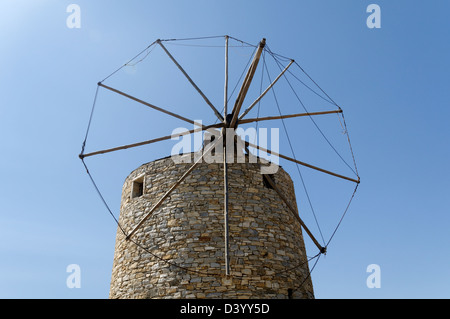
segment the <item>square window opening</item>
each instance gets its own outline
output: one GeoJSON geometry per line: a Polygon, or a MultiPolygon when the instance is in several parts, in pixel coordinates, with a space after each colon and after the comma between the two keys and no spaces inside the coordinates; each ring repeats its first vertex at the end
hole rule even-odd
{"type": "Polygon", "coordinates": [[[140,178],[135,179],[132,184],[131,197],[131,198],[135,198],[139,197],[143,195],[144,187],[144,177],[140,177],[140,178]]]}

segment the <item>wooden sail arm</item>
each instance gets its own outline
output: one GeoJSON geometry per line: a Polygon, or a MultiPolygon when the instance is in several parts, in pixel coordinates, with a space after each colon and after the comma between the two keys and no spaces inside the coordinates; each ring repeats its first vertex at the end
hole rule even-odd
{"type": "Polygon", "coordinates": [[[263,177],[277,193],[279,196],[289,209],[292,214],[300,224],[318,248],[321,253],[325,253],[326,251],[326,247],[321,246],[314,236],[305,224],[298,214],[297,210],[296,210],[283,194],[281,190],[279,189],[270,175],[264,174],[263,177]]]}
{"type": "MultiPolygon", "coordinates": [[[[288,207],[291,213],[293,214],[294,218],[298,220],[300,224],[307,233],[314,243],[317,246],[321,253],[325,253],[326,251],[326,247],[321,246],[314,236],[300,217],[297,211],[290,203],[279,189],[270,175],[266,174],[263,174],[263,179],[276,191],[279,196],[288,207]]],[[[248,145],[244,145],[246,151],[249,156],[251,156],[251,154],[249,150],[248,145]]]]}
{"type": "Polygon", "coordinates": [[[100,82],[99,81],[98,85],[107,89],[111,91],[119,94],[130,99],[147,106],[151,108],[161,112],[167,114],[184,121],[194,125],[199,125],[198,123],[192,120],[186,118],[182,116],[166,110],[162,108],[149,103],[130,95],[114,88],[108,86],[100,82]]]}
{"type": "Polygon", "coordinates": [[[223,136],[222,136],[213,143],[209,144],[207,148],[203,152],[202,156],[198,158],[190,168],[173,184],[165,194],[160,197],[160,198],[150,210],[124,239],[129,240],[142,225],[165,200],[186,178],[202,161],[205,155],[209,154],[213,148],[215,148],[217,144],[222,140],[223,136]]]}
{"type": "Polygon", "coordinates": [[[261,100],[265,95],[275,84],[294,62],[294,60],[291,60],[290,62],[285,68],[277,77],[266,89],[247,109],[239,116],[239,123],[241,123],[241,119],[261,100]]]}
{"type": "Polygon", "coordinates": [[[229,235],[229,205],[228,182],[228,178],[227,155],[227,151],[226,134],[225,136],[226,131],[224,128],[222,136],[225,138],[225,143],[223,143],[223,162],[224,184],[224,239],[225,245],[224,249],[225,255],[225,274],[228,276],[230,273],[230,268],[229,235]]]}
{"type": "MultiPolygon", "coordinates": [[[[224,127],[222,130],[222,135],[225,141],[223,144],[223,162],[224,184],[224,248],[225,270],[225,275],[228,276],[230,275],[230,254],[229,250],[230,246],[229,241],[229,208],[228,201],[229,203],[228,188],[228,180],[227,155],[226,130],[224,127]]],[[[228,50],[229,36],[225,36],[225,72],[224,95],[224,118],[226,119],[228,112],[228,50]]]]}
{"type": "Polygon", "coordinates": [[[228,73],[229,65],[228,60],[229,36],[225,36],[225,74],[224,93],[224,118],[225,120],[228,113],[228,73]]]}
{"type": "Polygon", "coordinates": [[[224,121],[223,117],[214,106],[210,101],[195,83],[181,66],[161,42],[161,40],[157,40],[156,42],[158,43],[169,57],[175,64],[191,84],[198,92],[213,111],[220,121],[224,121]]]}
{"type": "Polygon", "coordinates": [[[239,121],[239,124],[245,124],[255,122],[270,120],[284,119],[289,118],[299,117],[308,116],[323,115],[327,114],[342,113],[342,110],[333,110],[333,111],[313,112],[293,114],[288,115],[276,116],[264,117],[247,119],[243,119],[239,121]]]}
{"type": "Polygon", "coordinates": [[[272,154],[279,157],[296,163],[309,168],[328,174],[339,178],[354,182],[358,184],[360,183],[359,176],[357,180],[353,178],[348,177],[329,171],[298,160],[289,157],[259,146],[245,141],[245,145],[253,147],[263,151],[269,154],[272,154]]]}
{"type": "Polygon", "coordinates": [[[141,142],[130,144],[125,145],[107,149],[97,151],[85,154],[80,154],[79,157],[82,158],[88,157],[101,154],[104,154],[120,150],[122,150],[136,147],[150,144],[170,139],[175,136],[181,136],[190,134],[210,129],[211,128],[219,128],[224,126],[223,122],[218,124],[216,124],[205,126],[191,130],[178,133],[149,140],[141,142]]]}
{"type": "Polygon", "coordinates": [[[260,43],[253,59],[252,63],[249,68],[240,90],[231,114],[232,114],[232,118],[230,123],[226,123],[231,127],[235,127],[238,119],[239,113],[251,83],[261,56],[263,50],[265,45],[265,38],[260,43]]]}

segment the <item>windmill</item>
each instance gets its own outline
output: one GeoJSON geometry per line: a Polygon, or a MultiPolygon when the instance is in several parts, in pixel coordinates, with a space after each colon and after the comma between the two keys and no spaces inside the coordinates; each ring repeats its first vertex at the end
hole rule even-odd
{"type": "MultiPolygon", "coordinates": [[[[104,89],[194,126],[194,129],[181,132],[176,136],[184,136],[205,131],[216,137],[203,145],[201,151],[188,166],[183,166],[183,171],[177,170],[176,179],[168,184],[164,184],[165,189],[153,194],[151,199],[139,215],[137,222],[135,214],[138,206],[133,206],[133,222],[128,221],[128,225],[122,225],[116,220],[119,229],[116,241],[116,250],[126,244],[134,244],[170,266],[186,271],[211,276],[205,272],[194,270],[158,256],[155,251],[149,251],[135,238],[139,234],[145,234],[144,229],[149,220],[169,202],[173,202],[172,197],[202,163],[213,152],[221,155],[220,167],[223,178],[222,204],[223,222],[223,240],[219,240],[224,254],[221,258],[224,264],[219,271],[214,271],[213,275],[228,279],[234,277],[231,265],[230,238],[230,203],[230,176],[229,167],[235,158],[235,148],[237,153],[244,149],[247,158],[252,156],[251,148],[313,170],[356,184],[354,190],[342,217],[344,216],[355,194],[360,181],[356,166],[353,171],[356,176],[350,177],[296,159],[265,147],[240,138],[235,132],[243,125],[290,118],[324,116],[330,114],[341,115],[344,132],[350,144],[342,109],[334,102],[335,109],[291,114],[282,114],[263,117],[248,118],[247,116],[274,87],[280,79],[285,78],[291,67],[296,64],[328,99],[332,100],[306,73],[294,60],[283,57],[287,64],[280,68],[279,74],[270,83],[249,106],[243,109],[244,104],[264,52],[276,56],[266,45],[266,40],[262,39],[257,45],[248,45],[254,48],[254,52],[245,70],[242,82],[233,105],[229,105],[229,40],[235,40],[243,44],[247,43],[229,36],[222,36],[225,40],[225,71],[223,113],[216,107],[167,48],[165,44],[179,40],[174,39],[164,40],[158,39],[136,56],[98,84],[90,119],[80,157],[96,189],[112,216],[114,215],[106,203],[85,163],[86,158],[155,143],[172,139],[174,135],[167,135],[144,141],[85,153],[85,148],[99,89],[104,89]],[[216,118],[216,123],[204,124],[148,102],[104,83],[108,79],[134,61],[140,62],[158,45],[179,70],[183,76],[199,95],[216,118]]],[[[272,174],[262,173],[263,184],[277,196],[277,200],[292,220],[290,222],[297,223],[312,241],[319,251],[314,258],[326,253],[328,245],[340,224],[341,220],[327,243],[321,244],[299,215],[295,201],[295,196],[290,196],[285,187],[278,184],[276,179],[283,179],[272,174]]],[[[129,188],[122,200],[128,202],[142,195],[146,186],[143,172],[140,176],[133,175],[133,179],[126,182],[129,188]]],[[[221,37],[182,39],[182,41],[200,40],[214,38],[223,38],[221,37]]],[[[277,273],[283,273],[297,267],[292,265],[277,273]]],[[[286,296],[292,296],[293,288],[287,288],[286,296]]],[[[259,158],[259,163],[270,164],[267,160],[259,158]]],[[[268,253],[258,252],[259,256],[266,257],[268,253]]],[[[271,283],[271,288],[278,287],[279,283],[271,283]]],[[[248,275],[254,276],[254,272],[248,275]]],[[[209,297],[217,296],[213,294],[209,297]]]]}

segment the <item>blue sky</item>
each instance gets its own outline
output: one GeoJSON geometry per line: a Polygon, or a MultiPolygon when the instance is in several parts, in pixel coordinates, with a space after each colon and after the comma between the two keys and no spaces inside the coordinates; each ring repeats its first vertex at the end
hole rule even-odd
{"type": "MultiPolygon", "coordinates": [[[[0,130],[2,155],[0,159],[0,191],[2,202],[0,213],[0,298],[108,298],[116,227],[95,192],[78,158],[98,82],[157,39],[197,37],[226,34],[253,44],[264,37],[272,51],[296,60],[344,110],[361,180],[357,194],[326,255],[321,257],[312,275],[316,298],[449,298],[450,256],[448,251],[450,216],[449,119],[450,24],[448,20],[449,4],[444,1],[236,1],[125,1],[113,4],[109,1],[59,1],[3,0],[0,4],[0,130]],[[381,7],[381,29],[368,29],[366,7],[373,2],[381,7]],[[66,26],[67,8],[73,2],[81,7],[81,29],[71,29],[66,26]],[[68,289],[66,266],[77,263],[81,270],[81,288],[68,289]],[[378,264],[381,270],[381,288],[369,289],[366,284],[369,264],[378,264]]],[[[169,134],[173,128],[187,125],[141,108],[130,110],[121,107],[135,105],[101,90],[87,147],[113,146],[169,134]]],[[[109,79],[110,83],[154,99],[162,106],[169,105],[179,114],[192,115],[209,123],[214,117],[205,104],[203,113],[194,107],[199,98],[186,82],[179,81],[178,95],[159,89],[159,77],[181,76],[168,64],[150,64],[158,57],[155,49],[136,69],[123,70],[109,79]],[[155,72],[144,73],[146,65],[155,72]]],[[[143,163],[167,155],[171,143],[86,161],[112,209],[117,216],[122,182],[130,171],[143,163]]],[[[223,84],[223,63],[223,50],[168,45],[206,92],[220,102],[223,84]],[[198,55],[210,53],[219,57],[210,63],[198,55]]],[[[303,169],[326,239],[336,224],[351,193],[349,189],[324,182],[337,188],[339,196],[333,196],[333,187],[325,191],[319,182],[323,177],[303,169]]],[[[313,160],[329,159],[322,146],[301,147],[309,133],[299,134],[302,120],[287,123],[299,157],[313,160]]],[[[296,167],[290,173],[296,184],[301,215],[309,209],[303,202],[296,167]]],[[[281,83],[276,91],[282,100],[284,93],[281,83]]],[[[340,135],[336,145],[347,151],[340,135]]],[[[314,247],[307,243],[308,253],[314,256],[314,247]]],[[[243,68],[236,63],[234,78],[243,68]]],[[[236,59],[249,56],[245,53],[236,53],[236,59]]],[[[281,141],[280,152],[289,150],[281,141]]],[[[272,79],[278,74],[273,67],[272,79]]]]}

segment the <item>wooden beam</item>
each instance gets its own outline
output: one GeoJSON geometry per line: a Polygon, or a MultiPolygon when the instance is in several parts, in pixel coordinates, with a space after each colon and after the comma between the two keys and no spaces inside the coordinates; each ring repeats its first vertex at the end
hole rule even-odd
{"type": "Polygon", "coordinates": [[[229,124],[230,127],[235,127],[238,119],[239,113],[249,88],[259,62],[261,54],[265,45],[265,39],[262,39],[256,52],[253,60],[251,66],[250,66],[242,85],[232,111],[233,116],[231,121],[229,124]]]}
{"type": "Polygon", "coordinates": [[[228,47],[229,35],[225,36],[226,45],[225,54],[225,75],[224,94],[224,121],[226,121],[226,117],[228,113],[228,47]]]}
{"type": "Polygon", "coordinates": [[[245,140],[245,144],[252,147],[256,148],[270,154],[272,154],[285,159],[299,164],[306,167],[325,173],[339,178],[354,182],[358,184],[360,183],[359,177],[358,180],[356,180],[352,178],[348,177],[329,171],[297,160],[278,153],[253,144],[246,141],[245,140]]]}
{"type": "Polygon", "coordinates": [[[270,120],[284,119],[289,118],[299,117],[308,116],[323,115],[327,114],[342,113],[342,110],[335,110],[331,111],[316,112],[306,113],[301,113],[288,115],[276,116],[267,117],[255,118],[238,120],[240,124],[245,124],[255,122],[270,120]]]}
{"type": "Polygon", "coordinates": [[[214,106],[204,94],[200,89],[189,76],[186,72],[176,60],[165,47],[161,42],[161,40],[157,40],[157,42],[162,48],[169,57],[181,71],[191,84],[198,92],[214,112],[217,117],[218,117],[223,123],[224,119],[214,106]]]}
{"type": "MultiPolygon", "coordinates": [[[[230,272],[230,267],[229,244],[229,207],[228,203],[229,199],[228,194],[228,183],[227,156],[226,130],[226,129],[225,126],[222,130],[222,135],[224,140],[223,149],[223,156],[224,190],[224,243],[225,273],[226,276],[229,276],[230,272]]],[[[225,76],[224,99],[224,122],[226,123],[227,114],[228,96],[228,44],[229,36],[226,36],[225,39],[226,43],[225,56],[225,76]]]]}
{"type": "Polygon", "coordinates": [[[164,195],[160,197],[160,198],[150,210],[126,237],[125,240],[129,240],[142,225],[152,214],[164,201],[186,178],[200,163],[205,155],[211,152],[211,151],[215,146],[222,138],[222,136],[215,142],[210,144],[208,148],[203,152],[202,156],[198,158],[192,166],[174,183],[164,195]]]}
{"type": "Polygon", "coordinates": [[[230,273],[230,267],[229,244],[229,209],[228,184],[227,160],[226,158],[227,156],[226,140],[225,135],[226,128],[223,129],[223,134],[225,142],[223,148],[223,158],[224,180],[224,239],[225,245],[224,249],[225,251],[224,257],[225,255],[225,274],[228,276],[230,273]]]}
{"type": "Polygon", "coordinates": [[[181,136],[191,134],[197,132],[206,130],[210,128],[219,128],[224,126],[223,122],[218,124],[215,124],[207,126],[203,126],[202,128],[198,128],[191,130],[171,135],[161,137],[145,141],[126,145],[97,151],[85,154],[81,154],[78,156],[82,159],[83,158],[101,154],[103,154],[120,150],[146,145],[161,141],[170,139],[174,136],[181,136]]]}
{"type": "Polygon", "coordinates": [[[321,246],[319,242],[316,239],[300,217],[297,210],[295,209],[283,194],[281,191],[270,176],[266,174],[263,174],[263,177],[277,193],[279,196],[288,207],[292,214],[299,222],[303,228],[321,252],[324,253],[326,249],[325,247],[321,246]]]}
{"type": "Polygon", "coordinates": [[[239,116],[239,121],[259,102],[265,95],[275,84],[288,69],[292,64],[294,61],[295,60],[291,60],[290,62],[285,68],[277,77],[266,89],[247,109],[239,116]]]}
{"type": "Polygon", "coordinates": [[[128,98],[135,101],[161,112],[167,114],[184,121],[194,125],[198,125],[199,124],[194,121],[186,118],[182,116],[166,110],[162,108],[156,106],[137,98],[125,93],[121,91],[108,86],[100,82],[99,81],[98,85],[128,98]]]}

